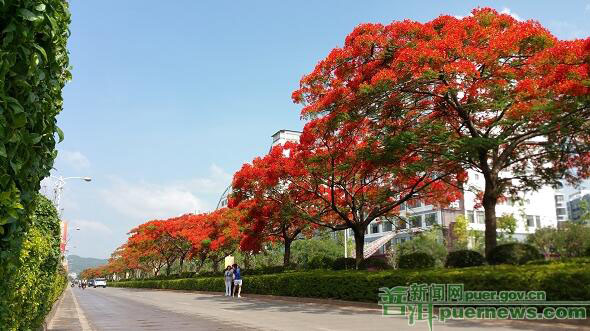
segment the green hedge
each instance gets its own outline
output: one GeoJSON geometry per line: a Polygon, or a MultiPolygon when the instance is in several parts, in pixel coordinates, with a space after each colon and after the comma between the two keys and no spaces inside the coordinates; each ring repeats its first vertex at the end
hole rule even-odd
{"type": "MultiPolygon", "coordinates": [[[[330,271],[288,272],[277,274],[244,277],[244,293],[300,297],[341,299],[353,301],[376,302],[379,288],[407,285],[414,283],[464,283],[466,290],[541,290],[547,291],[547,300],[590,300],[590,269],[584,264],[557,264],[514,266],[509,265],[476,267],[457,269],[438,269],[404,270],[374,272],[362,271],[330,271]]],[[[155,280],[114,282],[109,285],[116,287],[147,288],[210,291],[222,292],[224,288],[223,277],[203,278],[168,280],[155,280]]]]}
{"type": "Polygon", "coordinates": [[[445,267],[450,268],[459,268],[479,266],[484,265],[486,261],[482,254],[476,251],[468,250],[458,250],[449,253],[446,258],[445,267]]]}
{"type": "Polygon", "coordinates": [[[520,243],[507,243],[509,244],[498,245],[492,249],[488,257],[488,263],[493,265],[502,264],[511,264],[516,265],[525,264],[531,261],[543,259],[543,255],[532,245],[520,243]]]}
{"type": "Polygon", "coordinates": [[[2,264],[0,264],[0,330],[33,330],[40,326],[55,301],[62,292],[67,281],[66,275],[61,266],[60,245],[60,225],[57,212],[50,201],[39,195],[35,200],[36,208],[34,214],[27,218],[27,227],[20,238],[11,242],[8,250],[0,252],[2,264]]]}
{"type": "Polygon", "coordinates": [[[4,249],[4,242],[14,233],[20,233],[21,222],[26,221],[26,214],[32,210],[32,200],[40,188],[40,181],[50,174],[57,152],[55,148],[57,141],[63,139],[63,133],[57,126],[56,117],[63,107],[62,88],[70,78],[68,54],[66,44],[70,33],[68,29],[70,18],[67,0],[3,0],[0,7],[0,179],[0,250],[4,249]]]}

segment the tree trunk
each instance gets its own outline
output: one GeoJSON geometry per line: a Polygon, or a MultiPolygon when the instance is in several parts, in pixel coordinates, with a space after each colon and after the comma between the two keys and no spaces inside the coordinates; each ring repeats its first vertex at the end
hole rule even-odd
{"type": "Polygon", "coordinates": [[[212,263],[213,271],[217,273],[218,271],[219,273],[219,265],[220,261],[215,259],[214,259],[212,263]]]}
{"type": "Polygon", "coordinates": [[[180,273],[183,273],[184,270],[183,269],[185,256],[183,256],[185,255],[181,256],[179,260],[180,268],[180,273]]]}
{"type": "Polygon", "coordinates": [[[291,252],[291,248],[292,240],[288,239],[285,239],[284,242],[284,254],[283,265],[284,267],[288,267],[290,263],[291,252]]]}
{"type": "Polygon", "coordinates": [[[363,228],[353,228],[354,237],[355,241],[356,265],[357,270],[364,257],[364,247],[365,229],[363,228]]]}
{"type": "Polygon", "coordinates": [[[486,190],[485,190],[482,203],[484,208],[485,216],[485,252],[486,258],[489,258],[490,252],[496,247],[497,243],[497,233],[496,212],[497,196],[488,190],[488,185],[486,182],[486,190]]]}

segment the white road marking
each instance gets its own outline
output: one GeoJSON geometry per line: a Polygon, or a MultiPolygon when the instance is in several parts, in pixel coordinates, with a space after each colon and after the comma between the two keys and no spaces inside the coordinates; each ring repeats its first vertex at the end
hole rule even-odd
{"type": "MultiPolygon", "coordinates": [[[[73,301],[75,306],[76,310],[82,329],[82,331],[93,331],[93,330],[90,326],[86,317],[82,309],[79,307],[75,294],[72,292],[73,301]]],[[[69,288],[67,289],[71,291],[69,288]]]]}

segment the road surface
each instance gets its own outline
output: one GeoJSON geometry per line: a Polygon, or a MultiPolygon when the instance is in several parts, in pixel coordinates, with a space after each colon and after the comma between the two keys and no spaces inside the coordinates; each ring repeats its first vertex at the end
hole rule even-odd
{"type": "MultiPolygon", "coordinates": [[[[49,330],[57,331],[76,330],[170,330],[174,331],[191,330],[353,330],[406,330],[417,331],[428,330],[427,323],[418,321],[415,326],[408,326],[407,319],[397,316],[382,316],[380,310],[376,309],[328,304],[298,302],[264,298],[249,298],[246,293],[242,299],[224,297],[223,295],[170,291],[112,288],[89,288],[84,290],[68,288],[54,318],[49,325],[49,330]]],[[[517,321],[451,321],[444,324],[434,321],[434,331],[465,330],[579,330],[584,326],[578,325],[557,324],[552,322],[540,323],[517,321]]]]}

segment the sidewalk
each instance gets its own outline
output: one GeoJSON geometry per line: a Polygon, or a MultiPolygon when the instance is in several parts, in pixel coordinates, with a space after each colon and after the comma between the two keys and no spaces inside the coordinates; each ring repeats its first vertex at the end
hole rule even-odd
{"type": "Polygon", "coordinates": [[[54,331],[84,330],[82,331],[92,330],[87,321],[82,310],[79,307],[72,288],[68,286],[53,318],[51,320],[48,325],[48,330],[54,331]]]}

